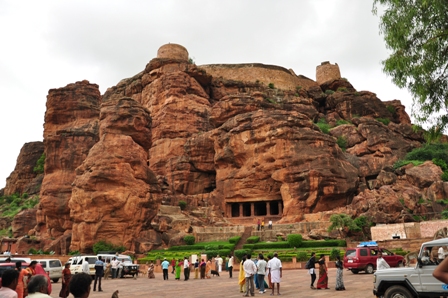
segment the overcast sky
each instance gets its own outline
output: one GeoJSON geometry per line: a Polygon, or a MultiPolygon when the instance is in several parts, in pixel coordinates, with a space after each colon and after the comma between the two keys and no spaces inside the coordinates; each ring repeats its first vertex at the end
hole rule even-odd
{"type": "Polygon", "coordinates": [[[100,86],[101,94],[124,78],[132,76],[144,69],[146,63],[156,56],[159,47],[167,43],[177,43],[185,46],[198,65],[220,63],[259,63],[277,65],[293,69],[295,73],[315,79],[315,68],[323,61],[338,62],[342,76],[348,79],[357,90],[368,90],[376,93],[381,100],[400,99],[410,114],[412,98],[407,91],[398,89],[382,71],[381,63],[388,55],[383,38],[379,34],[379,18],[371,14],[372,0],[255,0],[251,1],[237,0],[215,1],[211,0],[109,1],[96,0],[92,1],[46,1],[42,0],[18,1],[0,0],[0,89],[1,93],[0,142],[0,188],[4,187],[7,178],[14,169],[18,153],[25,142],[43,141],[43,124],[47,94],[49,89],[62,87],[68,84],[85,79],[100,86]]]}

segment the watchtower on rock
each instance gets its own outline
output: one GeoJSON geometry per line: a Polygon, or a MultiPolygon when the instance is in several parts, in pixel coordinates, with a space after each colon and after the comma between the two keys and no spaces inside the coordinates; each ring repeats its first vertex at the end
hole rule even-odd
{"type": "Polygon", "coordinates": [[[159,48],[157,54],[157,58],[164,58],[180,60],[188,61],[189,58],[189,54],[186,48],[178,44],[165,44],[159,48]]]}
{"type": "Polygon", "coordinates": [[[316,82],[320,85],[326,82],[332,81],[341,78],[340,70],[338,65],[336,62],[333,66],[329,61],[325,61],[316,67],[316,82]]]}

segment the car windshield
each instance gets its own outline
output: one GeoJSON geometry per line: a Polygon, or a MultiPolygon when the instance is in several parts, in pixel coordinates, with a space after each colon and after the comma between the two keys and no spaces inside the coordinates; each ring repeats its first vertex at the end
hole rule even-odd
{"type": "Polygon", "coordinates": [[[352,250],[347,250],[345,256],[348,257],[355,257],[356,255],[356,250],[354,249],[350,249],[352,250]]]}
{"type": "Polygon", "coordinates": [[[124,262],[132,262],[132,259],[129,257],[125,257],[121,258],[120,256],[119,261],[124,262]]]}

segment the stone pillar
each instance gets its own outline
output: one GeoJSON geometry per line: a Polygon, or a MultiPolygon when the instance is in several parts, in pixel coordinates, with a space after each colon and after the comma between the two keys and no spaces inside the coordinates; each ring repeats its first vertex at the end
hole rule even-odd
{"type": "Polygon", "coordinates": [[[241,203],[239,203],[239,217],[243,217],[243,204],[241,203]]]}
{"type": "Polygon", "coordinates": [[[282,216],[282,201],[279,201],[278,204],[279,216],[282,216]]]}
{"type": "Polygon", "coordinates": [[[254,204],[252,201],[251,206],[251,216],[254,216],[255,215],[254,210],[254,204]]]}
{"type": "Polygon", "coordinates": [[[266,203],[266,212],[267,216],[271,215],[270,210],[270,201],[269,201],[267,202],[266,203]]]}

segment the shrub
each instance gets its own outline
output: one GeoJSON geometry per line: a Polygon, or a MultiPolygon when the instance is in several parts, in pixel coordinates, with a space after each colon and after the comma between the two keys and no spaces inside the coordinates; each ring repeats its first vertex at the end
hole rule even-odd
{"type": "Polygon", "coordinates": [[[123,246],[117,246],[109,242],[102,240],[100,240],[93,245],[93,250],[95,254],[97,254],[101,251],[111,251],[122,252],[127,249],[123,246]]]}
{"type": "Polygon", "coordinates": [[[302,236],[303,235],[297,234],[291,234],[287,235],[287,241],[289,244],[291,248],[296,247],[296,248],[301,247],[303,241],[302,236]]]}
{"type": "Polygon", "coordinates": [[[268,86],[270,89],[274,89],[275,87],[273,83],[269,83],[268,86]]]}
{"type": "Polygon", "coordinates": [[[37,250],[35,248],[31,248],[28,250],[28,254],[34,255],[37,254],[37,250]]]}
{"type": "Polygon", "coordinates": [[[385,107],[387,108],[387,110],[393,115],[397,114],[396,113],[396,110],[394,106],[389,105],[385,107]]]}
{"type": "Polygon", "coordinates": [[[417,160],[424,161],[436,159],[440,159],[444,161],[447,165],[448,163],[448,144],[439,144],[435,143],[437,144],[427,144],[424,146],[413,150],[407,154],[405,159],[408,160],[417,160]]]}
{"type": "Polygon", "coordinates": [[[387,126],[390,122],[390,119],[386,118],[376,118],[377,121],[382,123],[387,126]]]}
{"type": "Polygon", "coordinates": [[[80,254],[79,250],[74,250],[76,251],[71,251],[70,250],[69,255],[76,255],[80,254]]]}
{"type": "Polygon", "coordinates": [[[347,92],[347,88],[345,87],[340,87],[336,90],[339,92],[347,92]]]}
{"type": "Polygon", "coordinates": [[[336,257],[339,256],[340,256],[340,250],[335,248],[333,248],[330,253],[330,260],[334,260],[332,261],[336,260],[336,257]]]}
{"type": "Polygon", "coordinates": [[[297,259],[297,261],[303,262],[308,260],[308,256],[306,252],[302,251],[300,252],[298,252],[296,257],[297,259]]]}
{"type": "Polygon", "coordinates": [[[243,249],[251,250],[254,249],[255,244],[244,244],[243,247],[243,249]]]}
{"type": "MultiPolygon", "coordinates": [[[[444,171],[448,170],[447,164],[443,159],[437,158],[433,158],[432,161],[435,165],[439,166],[442,170],[443,171],[444,171]]],[[[23,195],[22,196],[23,198],[23,195]]]]}
{"type": "Polygon", "coordinates": [[[343,136],[339,136],[337,140],[337,143],[339,147],[340,147],[343,152],[345,152],[346,151],[347,141],[345,137],[343,136]]]}
{"type": "Polygon", "coordinates": [[[251,251],[246,249],[241,249],[239,250],[235,250],[234,253],[235,257],[239,260],[242,260],[242,257],[247,254],[251,253],[251,251]]]}
{"type": "Polygon", "coordinates": [[[441,218],[444,219],[448,219],[448,210],[446,209],[445,211],[444,209],[441,213],[441,218]]]}
{"type": "Polygon", "coordinates": [[[329,89],[325,91],[325,94],[330,95],[334,93],[334,91],[329,89]]]}
{"type": "Polygon", "coordinates": [[[246,243],[252,244],[255,243],[259,242],[260,238],[259,236],[251,236],[247,238],[246,243]]]}
{"type": "Polygon", "coordinates": [[[316,124],[324,134],[329,134],[330,126],[326,121],[325,118],[321,118],[321,120],[320,118],[316,124]]]}
{"type": "Polygon", "coordinates": [[[44,173],[45,155],[45,153],[43,153],[38,160],[37,159],[36,165],[33,169],[33,172],[39,174],[40,174],[44,173]]]}
{"type": "Polygon", "coordinates": [[[415,166],[416,166],[420,165],[424,163],[423,161],[415,160],[399,160],[393,165],[394,169],[395,169],[399,168],[408,164],[411,163],[415,166]]]}
{"type": "Polygon", "coordinates": [[[241,238],[241,236],[235,236],[228,239],[229,243],[233,243],[234,244],[238,243],[241,238]]]}
{"type": "Polygon", "coordinates": [[[442,173],[441,178],[443,181],[448,181],[448,171],[446,171],[442,173]]]}
{"type": "Polygon", "coordinates": [[[349,121],[347,121],[345,120],[341,119],[336,121],[336,126],[347,124],[353,124],[349,121]]]}
{"type": "Polygon", "coordinates": [[[271,242],[265,243],[267,242],[262,243],[258,243],[254,244],[253,249],[263,249],[282,248],[290,248],[290,246],[288,242],[286,241],[281,241],[277,242],[271,242]]]}
{"type": "Polygon", "coordinates": [[[344,240],[327,240],[323,241],[319,240],[309,240],[307,241],[303,241],[302,246],[302,248],[309,248],[328,247],[345,247],[346,245],[346,241],[344,240]]]}
{"type": "Polygon", "coordinates": [[[195,237],[192,235],[186,235],[183,239],[187,245],[194,245],[195,241],[195,237]]]}
{"type": "Polygon", "coordinates": [[[178,204],[181,210],[185,210],[185,209],[187,205],[188,204],[184,201],[179,201],[179,203],[178,204]]]}

